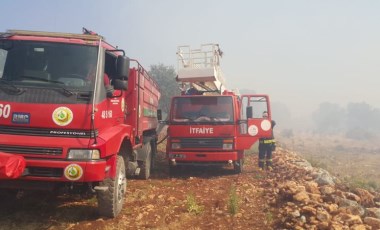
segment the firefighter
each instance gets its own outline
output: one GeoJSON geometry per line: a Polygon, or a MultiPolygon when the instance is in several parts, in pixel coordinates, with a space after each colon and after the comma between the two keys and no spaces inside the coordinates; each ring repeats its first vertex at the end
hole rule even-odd
{"type": "MultiPolygon", "coordinates": [[[[258,164],[260,169],[262,170],[265,168],[269,170],[272,170],[272,153],[275,149],[275,140],[273,134],[273,127],[275,126],[276,122],[272,120],[271,123],[272,132],[272,136],[269,138],[260,138],[259,141],[259,162],[258,164]]],[[[268,114],[267,111],[264,111],[262,116],[264,117],[262,118],[268,118],[268,114]]]]}

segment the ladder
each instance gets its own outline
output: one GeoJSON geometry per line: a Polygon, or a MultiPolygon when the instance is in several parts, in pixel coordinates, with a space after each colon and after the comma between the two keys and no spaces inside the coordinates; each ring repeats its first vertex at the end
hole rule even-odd
{"type": "Polygon", "coordinates": [[[218,44],[214,44],[202,44],[199,49],[193,49],[189,46],[178,46],[177,53],[178,76],[177,76],[176,80],[182,84],[182,90],[184,91],[194,87],[198,91],[203,92],[207,94],[221,94],[225,89],[225,81],[220,66],[220,60],[222,56],[222,52],[220,49],[218,44]]]}

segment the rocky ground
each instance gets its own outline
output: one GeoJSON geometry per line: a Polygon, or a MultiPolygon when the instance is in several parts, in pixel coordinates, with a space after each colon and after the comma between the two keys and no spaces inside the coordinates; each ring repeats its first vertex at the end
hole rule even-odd
{"type": "Polygon", "coordinates": [[[326,171],[319,168],[314,168],[297,154],[284,149],[279,148],[274,156],[274,171],[258,171],[257,166],[257,154],[247,154],[244,172],[238,175],[234,174],[231,168],[215,168],[211,169],[197,168],[188,168],[174,177],[169,177],[167,166],[163,152],[160,153],[156,171],[148,181],[132,179],[128,180],[128,189],[125,206],[120,215],[114,219],[103,219],[96,212],[96,199],[64,196],[54,197],[44,193],[24,194],[20,193],[16,200],[9,199],[4,195],[0,196],[1,201],[0,210],[0,229],[167,229],[357,229],[380,229],[380,194],[375,191],[368,191],[360,188],[350,189],[342,184],[326,171]]]}
{"type": "Polygon", "coordinates": [[[362,229],[380,229],[380,194],[375,191],[370,191],[360,188],[350,188],[341,183],[337,178],[333,177],[326,171],[320,168],[313,168],[310,163],[300,157],[296,154],[289,151],[282,150],[281,157],[278,157],[276,163],[276,172],[267,182],[271,184],[267,187],[269,196],[272,198],[270,202],[271,206],[279,206],[279,212],[274,225],[275,229],[362,229]],[[278,171],[285,171],[285,174],[278,171]]]}

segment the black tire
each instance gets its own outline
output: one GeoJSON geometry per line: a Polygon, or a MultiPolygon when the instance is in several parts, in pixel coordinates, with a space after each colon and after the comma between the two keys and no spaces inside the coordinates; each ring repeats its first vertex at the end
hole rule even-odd
{"type": "Polygon", "coordinates": [[[108,178],[101,182],[99,186],[108,186],[108,190],[104,191],[98,191],[97,194],[98,206],[99,214],[103,216],[113,218],[117,216],[120,212],[124,203],[127,183],[126,176],[124,160],[121,156],[117,156],[116,169],[116,175],[115,179],[108,178]]]}
{"type": "Polygon", "coordinates": [[[175,177],[179,176],[181,171],[183,170],[183,166],[181,165],[174,166],[169,163],[169,176],[171,177],[175,177]]]}
{"type": "Polygon", "coordinates": [[[244,160],[242,159],[240,159],[234,162],[234,172],[237,174],[239,174],[243,172],[243,166],[244,160]]]}
{"type": "Polygon", "coordinates": [[[147,155],[145,161],[139,161],[140,168],[140,172],[138,176],[138,178],[146,180],[149,179],[151,171],[152,155],[152,150],[151,145],[148,144],[145,151],[147,151],[147,155]]]}
{"type": "Polygon", "coordinates": [[[154,171],[156,167],[156,163],[157,149],[157,145],[156,140],[152,140],[151,143],[151,154],[152,152],[151,161],[151,172],[153,172],[154,171]]]}
{"type": "Polygon", "coordinates": [[[169,165],[169,169],[168,173],[169,171],[169,176],[172,177],[177,175],[178,174],[178,170],[177,167],[170,164],[169,165]]]}

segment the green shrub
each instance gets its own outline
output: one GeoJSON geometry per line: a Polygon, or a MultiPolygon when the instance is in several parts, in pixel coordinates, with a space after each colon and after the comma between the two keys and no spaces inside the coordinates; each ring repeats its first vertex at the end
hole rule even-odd
{"type": "Polygon", "coordinates": [[[197,202],[194,195],[192,194],[191,194],[187,196],[186,205],[187,207],[187,211],[190,213],[196,214],[197,215],[202,213],[204,209],[205,208],[201,205],[197,204],[197,202]]]}
{"type": "Polygon", "coordinates": [[[238,213],[239,209],[239,205],[240,201],[239,196],[237,195],[235,186],[232,186],[230,190],[229,197],[228,205],[228,209],[229,213],[233,215],[238,213]]]}

